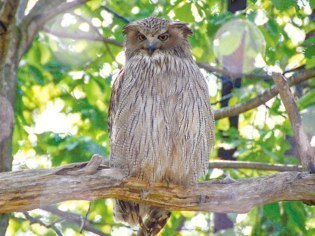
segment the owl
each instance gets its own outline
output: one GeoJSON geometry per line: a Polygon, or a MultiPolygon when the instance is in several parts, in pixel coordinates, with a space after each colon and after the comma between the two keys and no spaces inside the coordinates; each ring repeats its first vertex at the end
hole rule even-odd
{"type": "MultiPolygon", "coordinates": [[[[211,149],[214,143],[214,118],[209,102],[208,85],[193,58],[187,38],[192,35],[192,31],[186,23],[153,17],[149,17],[128,24],[124,27],[126,64],[120,72],[113,85],[109,110],[109,117],[108,122],[111,144],[111,166],[125,171],[131,177],[142,179],[150,184],[159,183],[172,183],[185,186],[195,184],[207,169],[211,149]]],[[[169,211],[156,207],[118,200],[115,204],[115,216],[117,220],[125,221],[131,225],[140,225],[138,235],[156,235],[164,226],[170,216],[169,211]]]]}

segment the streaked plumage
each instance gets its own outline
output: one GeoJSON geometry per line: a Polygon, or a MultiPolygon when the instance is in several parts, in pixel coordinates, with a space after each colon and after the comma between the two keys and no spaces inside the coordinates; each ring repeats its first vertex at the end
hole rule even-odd
{"type": "MultiPolygon", "coordinates": [[[[213,116],[209,102],[209,97],[206,82],[192,56],[187,38],[192,32],[185,23],[151,17],[128,24],[124,29],[126,37],[126,64],[113,85],[109,115],[109,128],[111,139],[111,162],[113,166],[125,169],[129,175],[146,180],[150,183],[161,182],[169,182],[184,185],[195,184],[207,168],[210,152],[214,142],[214,127],[213,116]]],[[[170,212],[154,207],[144,206],[129,202],[119,201],[116,205],[116,218],[135,224],[140,223],[142,227],[141,234],[155,235],[166,222],[170,212]],[[145,215],[149,216],[147,221],[143,223],[145,215]]]]}

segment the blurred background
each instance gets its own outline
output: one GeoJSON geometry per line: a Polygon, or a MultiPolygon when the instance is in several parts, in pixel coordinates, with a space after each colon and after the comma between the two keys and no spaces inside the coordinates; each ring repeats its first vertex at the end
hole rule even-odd
{"type": "MultiPolygon", "coordinates": [[[[110,144],[107,129],[107,114],[112,83],[124,63],[122,28],[126,23],[153,15],[159,17],[188,22],[195,34],[189,39],[196,61],[211,66],[201,70],[208,82],[210,101],[215,109],[234,105],[254,98],[273,85],[273,81],[266,78],[272,72],[284,72],[289,76],[297,71],[315,67],[315,0],[249,0],[245,1],[211,0],[192,1],[136,0],[123,1],[115,0],[92,0],[51,20],[37,36],[19,64],[18,75],[18,87],[15,108],[15,122],[13,140],[13,170],[41,168],[51,168],[74,162],[88,161],[94,153],[106,156],[110,154],[110,144]]],[[[275,97],[263,105],[231,118],[223,118],[216,121],[216,145],[210,160],[232,160],[287,164],[298,164],[296,152],[290,125],[279,97],[275,97]]],[[[315,235],[315,208],[299,202],[280,202],[253,208],[248,214],[220,214],[204,212],[173,212],[162,235],[315,235]]],[[[104,199],[95,201],[69,201],[58,204],[50,210],[34,210],[27,213],[15,213],[11,215],[6,235],[112,235],[131,235],[135,233],[130,227],[114,221],[113,216],[113,199],[104,199]],[[70,216],[59,211],[67,211],[76,214],[72,217],[86,217],[91,226],[90,230],[81,227],[80,220],[72,221],[70,216]]],[[[311,136],[315,136],[315,80],[311,79],[293,88],[294,94],[298,100],[298,105],[303,114],[305,127],[311,136]]],[[[270,171],[243,169],[210,169],[205,179],[224,178],[228,173],[233,179],[253,177],[274,173],[270,171]]],[[[29,12],[37,1],[29,0],[25,13],[29,12]]],[[[311,145],[315,146],[314,137],[311,145]]]]}

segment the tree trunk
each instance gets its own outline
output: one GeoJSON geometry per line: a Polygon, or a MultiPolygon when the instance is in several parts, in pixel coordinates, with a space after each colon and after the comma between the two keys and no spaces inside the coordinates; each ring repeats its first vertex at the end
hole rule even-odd
{"type": "MultiPolygon", "coordinates": [[[[12,140],[14,117],[14,106],[16,90],[16,78],[19,58],[18,57],[17,51],[19,47],[19,33],[15,23],[15,14],[20,1],[17,0],[11,0],[3,3],[0,12],[0,172],[9,171],[11,170],[12,162],[12,140]]],[[[9,220],[9,214],[0,214],[0,235],[5,235],[9,220]]]]}

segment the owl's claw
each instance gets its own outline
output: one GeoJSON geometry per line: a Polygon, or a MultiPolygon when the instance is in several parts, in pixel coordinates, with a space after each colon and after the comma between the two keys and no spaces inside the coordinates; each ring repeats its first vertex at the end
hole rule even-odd
{"type": "Polygon", "coordinates": [[[149,195],[151,191],[149,190],[142,190],[142,191],[140,195],[141,199],[142,200],[146,199],[149,195]]]}

